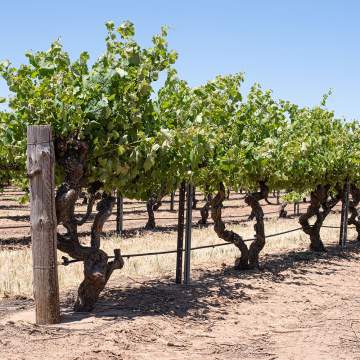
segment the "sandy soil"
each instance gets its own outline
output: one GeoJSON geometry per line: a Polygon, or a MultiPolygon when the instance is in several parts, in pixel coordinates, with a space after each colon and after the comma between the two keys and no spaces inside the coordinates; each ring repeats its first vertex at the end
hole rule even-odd
{"type": "Polygon", "coordinates": [[[305,251],[287,252],[266,256],[263,260],[264,267],[261,271],[235,272],[229,264],[207,264],[193,272],[193,281],[189,288],[172,284],[170,277],[161,279],[125,278],[120,282],[110,282],[92,314],[74,314],[70,307],[75,293],[62,294],[63,324],[54,326],[35,326],[32,322],[33,306],[30,300],[0,300],[0,359],[92,359],[266,359],[305,359],[309,360],[360,359],[360,283],[359,279],[360,263],[360,245],[352,241],[344,254],[331,246],[326,254],[315,255],[305,251]]]}

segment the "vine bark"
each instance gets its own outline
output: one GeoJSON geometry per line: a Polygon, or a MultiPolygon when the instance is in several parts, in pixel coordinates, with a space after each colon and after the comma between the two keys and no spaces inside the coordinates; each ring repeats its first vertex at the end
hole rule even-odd
{"type": "Polygon", "coordinates": [[[268,188],[264,182],[259,182],[260,188],[258,192],[254,192],[250,193],[245,196],[245,203],[251,207],[252,211],[252,215],[256,220],[254,225],[255,235],[255,240],[251,244],[249,250],[249,267],[254,268],[259,266],[259,255],[265,244],[264,214],[262,208],[260,204],[260,200],[266,200],[269,192],[268,188]]]}
{"type": "Polygon", "coordinates": [[[245,196],[245,201],[252,209],[251,215],[256,221],[254,226],[255,234],[255,239],[248,248],[243,239],[240,235],[230,230],[226,230],[225,224],[221,218],[222,212],[223,202],[226,198],[226,192],[224,184],[220,183],[218,192],[211,202],[211,215],[214,222],[214,229],[218,236],[225,241],[233,243],[240,250],[240,257],[235,262],[235,268],[239,270],[244,269],[252,269],[259,266],[259,255],[265,244],[264,216],[262,208],[259,201],[268,197],[268,189],[265,182],[260,182],[260,191],[249,193],[245,196]]]}
{"type": "Polygon", "coordinates": [[[58,249],[66,253],[73,258],[84,261],[84,279],[80,285],[76,302],[74,308],[77,311],[90,311],[93,307],[98,298],[100,293],[104,288],[112,273],[116,269],[121,269],[124,263],[119,250],[114,250],[114,261],[108,262],[108,256],[104,251],[100,249],[100,237],[104,224],[111,214],[115,202],[115,198],[109,194],[103,193],[102,198],[98,203],[96,208],[97,212],[92,225],[90,246],[85,246],[80,243],[78,232],[78,227],[84,224],[90,217],[96,198],[98,198],[102,185],[99,181],[88,185],[86,175],[86,162],[88,153],[88,149],[86,143],[76,140],[69,141],[59,139],[55,142],[56,158],[58,164],[64,169],[64,180],[61,186],[57,190],[55,201],[57,219],[58,225],[62,224],[67,231],[65,234],[58,234],[58,241],[57,245],[58,249]],[[86,186],[88,186],[89,199],[86,213],[81,217],[75,216],[75,206],[76,202],[80,197],[82,189],[86,186]]]}
{"type": "Polygon", "coordinates": [[[156,225],[155,216],[155,212],[159,209],[162,204],[162,198],[160,198],[156,196],[151,196],[147,202],[146,204],[148,217],[148,220],[145,226],[146,231],[147,230],[151,230],[155,229],[156,225]]]}
{"type": "Polygon", "coordinates": [[[338,188],[335,197],[329,197],[330,185],[318,185],[315,190],[311,192],[310,197],[310,204],[305,214],[302,214],[299,218],[299,222],[302,227],[303,231],[310,237],[310,250],[318,252],[322,252],[326,251],[326,250],[320,236],[320,231],[324,221],[331,210],[340,200],[342,196],[342,191],[338,188]],[[313,217],[315,217],[315,222],[311,225],[309,220],[313,217]]]}
{"type": "Polygon", "coordinates": [[[209,216],[209,212],[211,205],[212,199],[212,195],[210,194],[206,194],[206,201],[204,205],[200,208],[200,212],[201,218],[198,222],[199,225],[206,225],[209,216]]]}
{"type": "Polygon", "coordinates": [[[350,187],[351,201],[349,201],[349,208],[350,216],[348,220],[348,224],[350,225],[354,225],[356,229],[358,235],[357,236],[357,240],[360,241],[360,221],[359,214],[357,208],[360,202],[360,189],[358,188],[353,184],[352,183],[350,187]]]}

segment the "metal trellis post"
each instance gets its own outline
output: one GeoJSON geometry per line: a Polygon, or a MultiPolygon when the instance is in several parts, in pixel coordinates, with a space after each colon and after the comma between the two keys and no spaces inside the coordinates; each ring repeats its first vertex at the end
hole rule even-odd
{"type": "Polygon", "coordinates": [[[342,201],[341,218],[340,231],[339,244],[343,250],[345,248],[347,239],[347,232],[348,218],[349,198],[349,182],[346,182],[344,186],[343,197],[342,201]]]}
{"type": "Polygon", "coordinates": [[[184,229],[184,221],[185,199],[185,184],[183,181],[180,186],[179,192],[179,196],[178,219],[178,226],[177,243],[177,247],[176,270],[176,278],[175,282],[178,284],[181,284],[182,276],[182,265],[183,251],[184,229]]]}
{"type": "Polygon", "coordinates": [[[174,211],[174,204],[175,192],[171,192],[170,205],[170,211],[174,211]]]}
{"type": "Polygon", "coordinates": [[[118,191],[117,194],[117,198],[116,205],[117,203],[116,220],[116,232],[117,236],[121,236],[123,232],[123,197],[118,191]]]}
{"type": "Polygon", "coordinates": [[[192,215],[193,193],[193,187],[191,183],[190,182],[187,186],[187,196],[186,217],[185,240],[185,248],[184,271],[184,284],[189,286],[190,282],[190,267],[191,247],[191,243],[192,219],[192,215]]]}

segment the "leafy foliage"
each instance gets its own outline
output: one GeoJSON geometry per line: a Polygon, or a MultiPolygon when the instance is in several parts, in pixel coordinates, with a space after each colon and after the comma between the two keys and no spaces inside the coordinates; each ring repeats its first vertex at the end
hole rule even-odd
{"type": "MultiPolygon", "coordinates": [[[[302,108],[289,102],[274,99],[271,92],[262,90],[256,83],[245,97],[241,94],[242,74],[219,76],[199,87],[191,88],[185,81],[180,79],[172,66],[176,61],[177,53],[168,49],[166,28],[152,38],[152,47],[143,48],[134,40],[135,28],[131,22],[127,21],[116,27],[113,22],[106,23],[107,33],[104,53],[90,66],[88,52],[81,53],[77,60],[72,61],[58,40],[54,42],[49,50],[26,54],[29,62],[15,69],[7,60],[0,63],[0,72],[6,81],[12,94],[9,100],[9,112],[1,113],[1,130],[0,158],[2,163],[15,164],[18,171],[4,170],[6,174],[26,185],[25,167],[26,127],[30,124],[52,124],[55,138],[84,141],[88,144],[87,178],[89,183],[100,180],[105,191],[119,189],[126,197],[146,199],[155,194],[162,196],[175,189],[182,180],[190,181],[204,189],[215,191],[221,181],[235,189],[242,187],[252,192],[262,181],[271,189],[289,189],[299,194],[310,192],[319,184],[341,185],[346,179],[359,183],[360,128],[357,122],[347,123],[334,117],[333,113],[325,108],[326,95],[321,105],[313,108],[302,108]],[[168,73],[163,86],[154,94],[153,85],[163,71],[168,73]]],[[[59,167],[57,182],[62,182],[61,171],[59,167]]]]}
{"type": "Polygon", "coordinates": [[[151,151],[157,151],[149,139],[160,127],[154,114],[153,102],[151,98],[153,82],[158,79],[160,72],[168,68],[176,59],[176,53],[168,50],[166,38],[167,34],[166,28],[162,28],[161,33],[153,37],[153,46],[143,50],[134,39],[134,25],[129,22],[122,23],[116,31],[114,23],[106,23],[108,34],[105,40],[106,50],[92,66],[88,66],[89,54],[84,51],[73,63],[58,41],[54,42],[49,50],[26,54],[29,63],[18,68],[12,67],[9,62],[3,62],[0,67],[0,71],[13,94],[8,103],[13,115],[3,118],[3,124],[11,133],[11,146],[17,146],[25,164],[26,127],[30,124],[52,124],[55,138],[63,138],[70,142],[75,139],[85,141],[89,147],[88,172],[89,182],[100,180],[104,185],[104,190],[111,190],[115,188],[127,189],[144,170],[148,170],[152,166],[151,151]],[[16,126],[11,126],[14,121],[16,126]]]}

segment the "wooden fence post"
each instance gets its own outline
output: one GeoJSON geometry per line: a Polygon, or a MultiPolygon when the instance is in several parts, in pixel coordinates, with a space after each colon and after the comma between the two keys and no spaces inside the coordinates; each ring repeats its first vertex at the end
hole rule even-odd
{"type": "Polygon", "coordinates": [[[179,192],[179,196],[178,219],[178,225],[177,244],[177,248],[176,271],[176,282],[177,284],[181,284],[182,276],[182,266],[183,250],[184,228],[184,221],[185,199],[185,184],[183,181],[180,186],[179,192]]]}
{"type": "Polygon", "coordinates": [[[32,247],[33,269],[33,283],[36,312],[36,324],[53,324],[60,322],[59,292],[57,266],[57,225],[55,207],[55,194],[54,171],[55,160],[51,129],[49,125],[27,127],[27,169],[30,182],[30,205],[31,209],[30,214],[32,247]]]}
{"type": "Polygon", "coordinates": [[[116,232],[117,236],[121,236],[123,232],[123,196],[117,190],[117,198],[116,202],[117,206],[116,219],[116,232]]]}
{"type": "Polygon", "coordinates": [[[191,250],[192,220],[192,216],[193,192],[193,187],[190,182],[189,184],[188,182],[187,189],[187,198],[186,217],[185,240],[185,248],[184,271],[184,284],[189,286],[190,282],[190,264],[191,250]]]}

